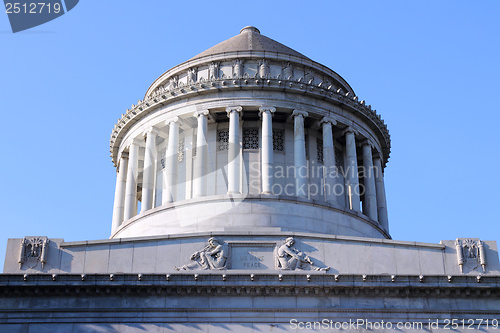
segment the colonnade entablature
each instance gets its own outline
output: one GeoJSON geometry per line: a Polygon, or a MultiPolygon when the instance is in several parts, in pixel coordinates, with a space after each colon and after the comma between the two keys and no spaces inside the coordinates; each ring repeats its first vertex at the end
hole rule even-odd
{"type": "Polygon", "coordinates": [[[297,109],[291,109],[268,105],[241,106],[235,105],[173,115],[166,111],[164,118],[154,118],[142,126],[130,131],[120,147],[113,219],[113,231],[117,230],[121,224],[137,215],[160,206],[185,200],[218,195],[286,195],[341,207],[356,212],[360,212],[381,229],[388,231],[387,213],[380,144],[360,132],[369,133],[359,125],[340,122],[333,117],[297,109]]]}
{"type": "Polygon", "coordinates": [[[272,91],[303,95],[328,102],[343,109],[366,122],[367,126],[377,133],[380,143],[381,153],[384,167],[390,155],[390,136],[386,125],[376,111],[355,95],[348,85],[343,84],[333,77],[317,71],[303,69],[299,78],[295,76],[298,70],[288,62],[280,66],[282,73],[293,75],[275,74],[270,72],[271,65],[263,59],[254,59],[246,60],[255,62],[256,73],[251,75],[237,68],[238,61],[233,59],[231,69],[234,73],[230,76],[223,74],[220,63],[216,67],[212,61],[205,71],[206,78],[201,75],[198,67],[195,72],[193,67],[186,68],[185,72],[172,72],[171,76],[166,77],[161,82],[165,83],[148,92],[144,100],[140,101],[127,110],[118,121],[111,134],[110,146],[112,161],[116,166],[121,140],[132,126],[160,108],[184,99],[224,92],[252,90],[272,91]],[[288,64],[291,68],[287,69],[288,64]]]}
{"type": "MultiPolygon", "coordinates": [[[[307,122],[307,127],[315,131],[320,131],[324,122],[329,122],[338,129],[335,133],[335,138],[344,135],[344,130],[349,129],[353,131],[358,138],[358,147],[360,140],[369,142],[375,151],[374,153],[381,158],[383,164],[387,163],[383,151],[383,145],[373,133],[366,130],[363,126],[341,116],[336,114],[330,114],[324,115],[324,111],[322,112],[315,110],[293,109],[288,107],[253,105],[238,106],[241,117],[245,117],[250,116],[251,119],[261,119],[262,112],[268,109],[273,117],[275,113],[278,115],[274,122],[293,124],[293,119],[296,114],[303,115],[307,122]]],[[[162,116],[149,121],[145,120],[134,124],[138,129],[134,127],[129,128],[124,137],[120,138],[120,145],[117,151],[118,160],[121,153],[127,151],[131,141],[143,138],[145,140],[148,132],[154,131],[156,135],[164,140],[168,139],[169,125],[173,120],[179,125],[180,130],[188,130],[196,127],[196,119],[200,116],[205,116],[209,124],[229,122],[229,113],[226,107],[218,107],[195,111],[185,110],[176,111],[174,116],[170,111],[164,112],[162,116]]]]}

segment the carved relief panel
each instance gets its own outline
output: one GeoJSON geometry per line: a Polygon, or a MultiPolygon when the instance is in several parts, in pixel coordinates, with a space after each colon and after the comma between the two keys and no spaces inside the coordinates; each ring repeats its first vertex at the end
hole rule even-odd
{"type": "Polygon", "coordinates": [[[481,266],[484,273],[486,265],[486,260],[484,247],[483,242],[478,239],[470,238],[457,238],[456,243],[456,247],[458,264],[462,273],[464,266],[468,268],[472,271],[481,266]]]}
{"type": "Polygon", "coordinates": [[[197,68],[189,68],[187,74],[187,82],[188,84],[192,84],[196,82],[197,80],[197,68]]]}
{"type": "Polygon", "coordinates": [[[209,66],[209,79],[211,80],[218,79],[219,77],[219,73],[220,63],[216,62],[212,62],[209,66]]]}
{"type": "Polygon", "coordinates": [[[20,247],[19,266],[20,270],[24,264],[28,266],[28,268],[34,268],[40,263],[43,270],[46,260],[49,241],[47,237],[43,236],[36,236],[34,237],[25,237],[21,242],[20,247]]]}
{"type": "Polygon", "coordinates": [[[288,270],[305,270],[324,271],[328,271],[331,267],[320,267],[316,265],[310,257],[303,252],[294,247],[295,243],[295,239],[292,237],[288,237],[284,242],[277,250],[277,269],[288,270]]]}
{"type": "Polygon", "coordinates": [[[283,63],[283,75],[286,80],[292,80],[294,77],[293,65],[289,62],[285,63],[283,63]]]}
{"type": "Polygon", "coordinates": [[[193,253],[190,258],[190,262],[180,267],[175,267],[176,270],[215,270],[230,269],[253,270],[271,270],[275,269],[284,270],[298,270],[327,271],[331,268],[327,266],[322,267],[318,266],[308,255],[294,247],[295,241],[294,237],[289,237],[282,243],[271,241],[232,241],[224,242],[213,237],[208,240],[208,245],[204,248],[193,253]]]}
{"type": "Polygon", "coordinates": [[[259,75],[261,78],[265,78],[268,76],[270,67],[269,61],[265,59],[259,61],[259,75]]]}
{"type": "Polygon", "coordinates": [[[243,62],[241,59],[237,59],[233,61],[233,77],[238,78],[242,78],[243,76],[243,62]]]}
{"type": "Polygon", "coordinates": [[[174,89],[178,87],[178,77],[176,76],[174,76],[169,79],[169,88],[170,90],[174,89]]]}
{"type": "Polygon", "coordinates": [[[208,238],[208,245],[202,249],[193,253],[190,258],[190,262],[180,267],[175,267],[176,270],[219,270],[226,269],[228,260],[227,261],[228,254],[227,245],[222,241],[218,240],[214,237],[208,238]]]}

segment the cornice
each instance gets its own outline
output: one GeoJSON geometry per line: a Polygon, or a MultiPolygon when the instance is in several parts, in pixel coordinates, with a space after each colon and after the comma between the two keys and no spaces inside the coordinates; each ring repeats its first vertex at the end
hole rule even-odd
{"type": "Polygon", "coordinates": [[[262,295],[283,296],[306,295],[335,295],[379,297],[425,297],[444,298],[448,297],[477,298],[500,298],[500,276],[483,276],[479,278],[472,276],[448,276],[444,275],[422,276],[370,275],[348,275],[305,272],[277,271],[264,273],[223,271],[213,272],[198,271],[186,273],[144,274],[39,274],[0,274],[0,293],[5,297],[25,296],[68,295],[86,294],[95,296],[125,294],[205,295],[257,296],[262,295]]]}
{"type": "Polygon", "coordinates": [[[383,161],[384,167],[390,156],[390,135],[386,125],[379,114],[363,101],[359,101],[358,97],[339,89],[335,90],[332,86],[326,87],[319,85],[277,78],[253,78],[221,78],[210,80],[203,80],[190,84],[179,83],[175,89],[167,89],[161,88],[126,111],[115,125],[111,133],[110,148],[112,162],[117,166],[117,155],[121,141],[128,129],[146,115],[160,107],[167,105],[174,101],[204,94],[218,93],[222,91],[243,90],[259,90],[282,91],[295,94],[306,95],[331,102],[368,121],[371,126],[379,131],[383,140],[382,145],[383,161]]]}

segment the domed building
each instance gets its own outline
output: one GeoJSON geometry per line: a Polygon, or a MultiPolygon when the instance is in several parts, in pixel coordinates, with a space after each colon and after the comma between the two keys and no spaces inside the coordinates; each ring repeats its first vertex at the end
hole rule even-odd
{"type": "Polygon", "coordinates": [[[336,73],[293,50],[262,35],[255,27],[244,27],[238,35],[207,50],[161,75],[149,88],[143,100],[126,112],[114,127],[111,139],[111,156],[118,172],[111,238],[258,229],[265,234],[272,232],[302,232],[390,239],[383,179],[383,169],[390,154],[390,139],[386,125],[371,107],[359,100],[347,82],[336,73]]]}
{"type": "Polygon", "coordinates": [[[359,332],[367,330],[412,331],[423,329],[433,333],[458,322],[458,331],[488,322],[487,331],[498,329],[500,268],[496,243],[467,237],[435,244],[391,240],[384,184],[384,171],[390,156],[390,136],[383,119],[368,103],[360,99],[342,76],[296,51],[265,36],[256,27],[245,27],[235,36],[166,71],[147,90],[144,98],[125,112],[113,128],[110,143],[111,158],[117,173],[110,239],[105,240],[72,242],[40,236],[9,240],[4,272],[0,277],[0,328],[13,332],[44,330],[67,332],[229,332],[295,332],[326,329],[359,332]]]}

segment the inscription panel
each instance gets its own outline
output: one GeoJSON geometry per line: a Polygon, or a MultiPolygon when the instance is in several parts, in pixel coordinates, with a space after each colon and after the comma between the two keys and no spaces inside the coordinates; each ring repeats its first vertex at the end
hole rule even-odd
{"type": "Polygon", "coordinates": [[[231,269],[258,270],[275,269],[275,244],[231,244],[231,269]]]}

